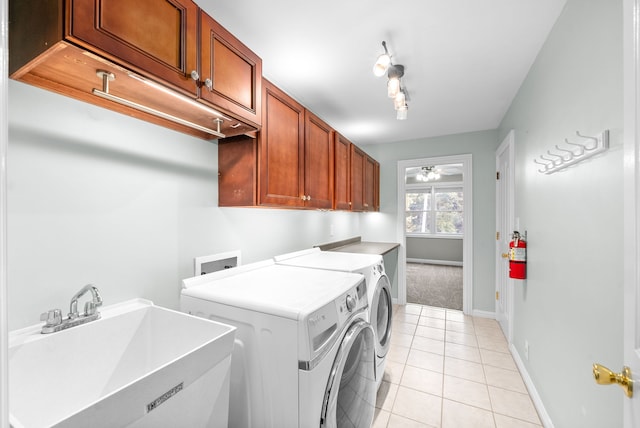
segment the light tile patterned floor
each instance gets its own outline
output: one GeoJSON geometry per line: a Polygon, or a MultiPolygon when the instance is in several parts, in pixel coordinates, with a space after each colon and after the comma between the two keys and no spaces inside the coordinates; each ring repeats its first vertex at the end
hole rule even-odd
{"type": "Polygon", "coordinates": [[[512,358],[502,331],[495,320],[466,316],[462,312],[412,304],[404,305],[394,305],[392,340],[382,384],[378,393],[375,418],[373,427],[402,428],[420,427],[465,428],[526,428],[541,427],[541,423],[522,379],[512,358]]]}

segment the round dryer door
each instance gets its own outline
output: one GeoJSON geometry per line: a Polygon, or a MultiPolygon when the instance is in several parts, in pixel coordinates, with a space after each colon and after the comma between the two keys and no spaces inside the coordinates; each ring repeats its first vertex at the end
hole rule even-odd
{"type": "Polygon", "coordinates": [[[373,331],[369,323],[359,320],[352,325],[344,337],[335,359],[329,378],[323,402],[320,426],[330,428],[350,428],[369,427],[372,422],[375,409],[376,393],[375,370],[375,343],[373,331]]]}
{"type": "Polygon", "coordinates": [[[383,357],[387,354],[390,344],[392,317],[392,301],[390,285],[389,281],[386,275],[382,275],[379,279],[376,285],[375,293],[373,297],[371,311],[371,323],[375,332],[376,342],[376,353],[378,357],[383,357]]]}

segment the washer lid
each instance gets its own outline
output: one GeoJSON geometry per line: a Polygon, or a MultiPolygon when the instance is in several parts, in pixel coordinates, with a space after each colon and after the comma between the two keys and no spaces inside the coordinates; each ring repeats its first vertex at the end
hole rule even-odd
{"type": "Polygon", "coordinates": [[[277,264],[303,267],[319,269],[329,269],[347,272],[352,272],[361,271],[372,266],[382,261],[382,256],[370,254],[347,253],[324,251],[309,253],[294,257],[290,257],[280,256],[275,258],[277,264]]]}
{"type": "Polygon", "coordinates": [[[236,275],[221,278],[182,290],[182,294],[227,305],[297,320],[301,320],[312,312],[341,296],[364,280],[361,274],[323,270],[315,270],[290,266],[273,265],[262,268],[241,272],[236,275]]]}

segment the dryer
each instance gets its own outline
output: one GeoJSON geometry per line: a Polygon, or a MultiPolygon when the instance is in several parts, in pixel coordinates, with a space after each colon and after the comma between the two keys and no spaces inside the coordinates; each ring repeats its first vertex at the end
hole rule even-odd
{"type": "Polygon", "coordinates": [[[330,271],[320,271],[297,267],[278,265],[271,261],[231,269],[184,280],[180,306],[184,312],[214,320],[220,320],[237,328],[231,368],[229,427],[368,427],[372,423],[376,397],[374,332],[368,321],[368,301],[365,281],[361,274],[330,271]]]}
{"type": "Polygon", "coordinates": [[[390,344],[392,324],[392,301],[390,284],[384,270],[382,255],[337,252],[331,251],[322,251],[318,248],[309,249],[277,256],[274,259],[277,264],[317,269],[360,273],[364,275],[367,287],[369,308],[369,320],[374,330],[376,341],[376,377],[377,387],[379,387],[383,378],[386,359],[390,344]]]}

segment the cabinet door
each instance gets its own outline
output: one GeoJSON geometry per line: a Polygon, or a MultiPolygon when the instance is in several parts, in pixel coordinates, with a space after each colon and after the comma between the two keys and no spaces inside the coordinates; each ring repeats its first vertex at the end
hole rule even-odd
{"type": "Polygon", "coordinates": [[[375,160],[365,154],[364,161],[364,170],[363,209],[366,211],[375,211],[375,160]]]}
{"type": "Polygon", "coordinates": [[[195,96],[197,92],[197,84],[190,77],[192,70],[197,70],[197,44],[198,6],[191,0],[66,0],[68,21],[66,25],[66,37],[75,43],[88,48],[95,47],[101,50],[103,55],[112,60],[147,76],[158,77],[180,89],[195,96]]]}
{"type": "Polygon", "coordinates": [[[367,155],[356,146],[352,144],[351,147],[351,193],[351,211],[364,211],[364,159],[367,155]]]}
{"type": "Polygon", "coordinates": [[[257,125],[261,124],[261,102],[262,62],[260,58],[206,13],[201,12],[201,69],[200,80],[207,83],[201,86],[200,97],[257,125]]]}
{"type": "Polygon", "coordinates": [[[304,206],[304,118],[304,107],[266,80],[263,80],[263,94],[264,104],[263,109],[262,128],[259,134],[259,205],[304,206]]]}
{"type": "Polygon", "coordinates": [[[380,164],[376,160],[375,164],[374,177],[374,211],[380,211],[380,164]]]}
{"type": "Polygon", "coordinates": [[[256,189],[257,179],[257,144],[255,139],[247,136],[239,136],[218,141],[218,206],[255,206],[257,202],[257,193],[256,189]]]}
{"type": "Polygon", "coordinates": [[[333,204],[333,166],[334,132],[331,127],[315,115],[309,111],[305,111],[305,154],[304,173],[305,191],[306,197],[305,206],[312,208],[332,209],[333,204]]]}
{"type": "Polygon", "coordinates": [[[351,142],[337,132],[335,133],[334,154],[334,209],[339,210],[349,210],[351,206],[350,201],[350,160],[351,142]]]}

